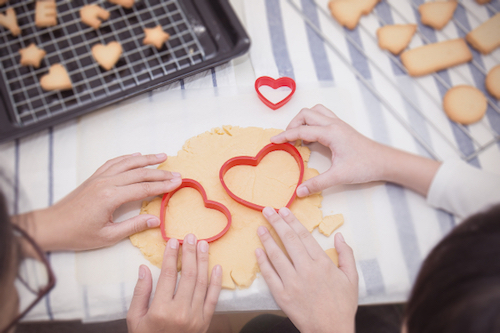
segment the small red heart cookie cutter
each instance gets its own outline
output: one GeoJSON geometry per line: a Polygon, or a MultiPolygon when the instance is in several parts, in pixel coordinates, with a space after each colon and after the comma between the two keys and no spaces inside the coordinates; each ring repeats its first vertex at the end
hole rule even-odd
{"type": "Polygon", "coordinates": [[[278,109],[284,105],[290,100],[296,89],[296,83],[292,78],[288,77],[281,77],[276,80],[272,78],[267,76],[263,76],[258,78],[255,82],[255,89],[260,99],[265,105],[274,110],[278,109]],[[289,87],[291,90],[290,94],[278,103],[273,103],[263,96],[259,89],[262,86],[269,86],[274,89],[277,89],[281,87],[289,87]]]}
{"type": "MultiPolygon", "coordinates": [[[[204,205],[206,208],[218,210],[226,216],[228,222],[225,228],[219,233],[212,237],[205,239],[201,239],[208,242],[212,242],[218,239],[224,235],[229,229],[231,225],[232,221],[232,217],[230,212],[225,206],[220,203],[213,201],[207,199],[207,196],[205,191],[201,184],[194,180],[185,178],[187,179],[182,179],[182,183],[178,188],[173,191],[164,194],[162,200],[161,204],[160,217],[160,229],[164,240],[167,241],[171,238],[166,236],[165,225],[165,217],[166,207],[171,197],[179,190],[187,187],[192,188],[198,191],[201,195],[203,199],[204,205]]],[[[179,243],[182,244],[184,240],[178,239],[179,243]]]]}
{"type": "MultiPolygon", "coordinates": [[[[292,145],[288,143],[276,144],[271,143],[263,148],[255,157],[243,156],[234,157],[225,162],[221,167],[219,175],[220,181],[223,187],[230,197],[239,203],[254,210],[262,211],[265,207],[252,203],[241,198],[234,194],[227,186],[224,180],[224,176],[228,170],[233,167],[242,165],[257,166],[264,157],[271,152],[276,151],[285,151],[293,156],[299,167],[299,177],[297,185],[292,196],[286,205],[288,209],[296,197],[296,190],[303,180],[304,170],[304,163],[299,151],[292,145]]],[[[278,208],[273,208],[277,211],[278,211],[278,208]]]]}

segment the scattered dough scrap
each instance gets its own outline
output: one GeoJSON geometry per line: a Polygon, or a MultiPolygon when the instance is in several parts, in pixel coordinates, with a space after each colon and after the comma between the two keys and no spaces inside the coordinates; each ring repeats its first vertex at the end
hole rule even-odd
{"type": "Polygon", "coordinates": [[[411,40],[417,29],[417,24],[399,24],[397,25],[387,25],[382,27],[377,30],[378,44],[380,48],[390,51],[393,55],[398,55],[407,47],[411,40]]]}
{"type": "Polygon", "coordinates": [[[158,25],[154,28],[146,28],[144,29],[145,37],[143,41],[144,46],[145,45],[152,45],[156,47],[157,49],[161,49],[163,45],[170,37],[169,33],[164,32],[161,26],[162,25],[158,25]]]}
{"type": "Polygon", "coordinates": [[[322,221],[319,225],[319,231],[324,235],[328,237],[329,236],[344,223],[344,219],[343,214],[334,214],[336,215],[325,216],[322,221]]]}
{"type": "Polygon", "coordinates": [[[42,76],[40,80],[40,84],[43,89],[48,91],[55,90],[67,90],[72,88],[72,84],[69,76],[66,70],[60,63],[52,65],[49,69],[49,73],[42,76]]]}
{"type": "Polygon", "coordinates": [[[335,248],[332,248],[325,250],[326,255],[327,254],[337,267],[339,266],[338,253],[335,248]]]}
{"type": "Polygon", "coordinates": [[[486,78],[485,84],[487,89],[489,93],[497,99],[500,100],[500,65],[497,65],[490,70],[486,78]]]}
{"type": "Polygon", "coordinates": [[[9,29],[13,36],[18,36],[21,32],[17,22],[17,18],[15,10],[12,8],[7,8],[6,12],[4,14],[0,14],[0,25],[8,29],[9,29]]]}
{"type": "MultiPolygon", "coordinates": [[[[232,199],[224,190],[219,179],[219,168],[229,159],[236,156],[255,156],[265,145],[269,144],[271,137],[282,131],[277,129],[247,128],[224,126],[188,139],[176,156],[169,156],[168,160],[159,166],[160,169],[180,172],[183,178],[190,178],[196,180],[204,187],[208,199],[216,201],[224,205],[230,210],[232,217],[232,224],[225,236],[209,244],[209,273],[214,265],[219,264],[223,267],[223,287],[228,289],[245,288],[251,285],[259,270],[254,252],[256,248],[263,248],[255,230],[261,225],[266,226],[282,249],[284,249],[274,230],[261,213],[241,205],[232,199]]],[[[201,195],[196,191],[185,191],[181,189],[173,196],[167,208],[169,215],[166,219],[167,233],[181,237],[189,232],[194,232],[197,237],[218,233],[226,220],[216,210],[213,217],[204,215],[211,212],[200,205],[201,195]]],[[[146,258],[154,265],[161,267],[165,245],[159,227],[138,233],[130,237],[132,244],[138,247],[146,258]]],[[[320,207],[322,198],[321,194],[315,194],[308,197],[295,199],[290,209],[310,232],[322,222],[322,213],[320,207]]],[[[288,158],[287,153],[278,151],[267,156],[270,160],[266,162],[265,157],[257,167],[255,173],[260,175],[264,169],[271,169],[268,162],[277,162],[275,169],[290,170],[287,177],[279,178],[285,188],[295,188],[298,174],[297,164],[293,158],[288,158]],[[292,173],[296,167],[297,174],[292,173]]],[[[310,152],[307,147],[297,146],[305,164],[304,181],[318,174],[316,170],[307,167],[310,152]]],[[[160,216],[160,198],[144,204],[141,212],[160,216]]],[[[236,189],[254,185],[246,180],[234,176],[225,180],[229,188],[236,189]]],[[[254,196],[257,201],[260,193],[273,190],[272,186],[256,180],[254,188],[254,196]]],[[[279,200],[286,200],[289,193],[275,193],[279,200]]],[[[236,170],[244,173],[248,170],[236,170]]]]}
{"type": "Polygon", "coordinates": [[[373,9],[380,0],[331,0],[328,4],[332,15],[341,25],[350,29],[354,29],[357,25],[362,15],[368,15],[373,9]]]}
{"type": "Polygon", "coordinates": [[[80,15],[82,22],[91,27],[95,29],[99,28],[102,22],[109,19],[110,13],[105,9],[96,4],[87,5],[83,6],[80,10],[80,15]]]}
{"type": "Polygon", "coordinates": [[[119,5],[123,7],[128,9],[132,8],[134,4],[134,0],[110,0],[108,1],[114,4],[119,5]]]}
{"type": "Polygon", "coordinates": [[[451,0],[447,1],[438,1],[426,2],[419,6],[418,10],[421,16],[421,20],[422,24],[429,26],[435,29],[440,30],[451,20],[455,11],[457,7],[457,3],[456,0],[451,0]]]}
{"type": "Polygon", "coordinates": [[[429,44],[406,51],[401,54],[401,60],[411,76],[420,76],[429,74],[441,70],[471,61],[473,57],[471,52],[463,39],[459,38],[451,40],[429,44]]]}
{"type": "Polygon", "coordinates": [[[40,28],[44,27],[48,27],[57,25],[57,6],[55,0],[36,0],[35,15],[35,25],[40,28]]]}
{"type": "Polygon", "coordinates": [[[99,64],[101,66],[106,70],[111,70],[118,61],[123,51],[121,44],[115,41],[113,41],[105,45],[101,44],[97,44],[92,47],[92,54],[94,58],[99,64]]]}
{"type": "Polygon", "coordinates": [[[466,125],[474,123],[480,120],[486,112],[487,108],[487,100],[483,93],[475,87],[464,85],[459,85],[448,90],[443,99],[443,107],[445,112],[451,120],[466,125]]]}
{"type": "Polygon", "coordinates": [[[467,42],[476,49],[483,54],[489,54],[495,49],[500,46],[500,13],[498,13],[492,17],[467,34],[466,37],[467,42]]]}
{"type": "Polygon", "coordinates": [[[20,64],[24,66],[32,66],[35,68],[39,68],[42,59],[45,57],[46,53],[45,51],[39,48],[33,43],[32,43],[26,48],[18,50],[21,56],[20,60],[20,64]]]}

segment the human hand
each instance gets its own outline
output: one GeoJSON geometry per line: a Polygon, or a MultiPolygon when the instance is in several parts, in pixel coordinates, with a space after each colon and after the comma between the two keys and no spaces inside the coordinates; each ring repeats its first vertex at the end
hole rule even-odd
{"type": "Polygon", "coordinates": [[[133,154],[115,158],[108,161],[76,189],[56,204],[46,209],[36,211],[26,218],[13,218],[20,221],[24,220],[28,222],[25,227],[45,251],[64,250],[84,250],[98,248],[112,245],[132,234],[151,228],[159,226],[160,222],[156,216],[144,214],[134,217],[120,223],[113,223],[113,212],[124,203],[162,194],[173,190],[181,184],[181,178],[180,174],[157,169],[143,168],[166,161],[166,154],[148,155],[133,154]]]}
{"type": "Polygon", "coordinates": [[[181,277],[176,292],[177,272],[177,260],[179,245],[178,241],[173,238],[169,240],[165,249],[162,267],[155,294],[150,307],[148,307],[150,297],[152,290],[152,278],[150,270],[142,264],[139,269],[139,278],[134,291],[134,295],[127,316],[128,331],[136,333],[143,332],[171,332],[175,333],[200,332],[206,332],[210,324],[218,299],[222,283],[222,269],[220,265],[216,265],[212,270],[210,284],[208,284],[208,243],[200,240],[196,246],[196,238],[192,233],[184,238],[182,253],[182,264],[181,277]]]}
{"type": "Polygon", "coordinates": [[[302,332],[354,332],[354,321],[357,307],[358,295],[358,276],[352,250],[345,242],[340,232],[335,235],[335,247],[339,255],[339,267],[337,268],[310,233],[295,217],[288,208],[281,208],[278,215],[274,209],[267,207],[262,211],[265,217],[273,227],[283,242],[291,261],[287,257],[278,246],[267,229],[263,226],[258,228],[258,235],[266,250],[267,254],[260,248],[256,249],[257,260],[263,276],[269,287],[277,303],[297,328],[302,332]]]}

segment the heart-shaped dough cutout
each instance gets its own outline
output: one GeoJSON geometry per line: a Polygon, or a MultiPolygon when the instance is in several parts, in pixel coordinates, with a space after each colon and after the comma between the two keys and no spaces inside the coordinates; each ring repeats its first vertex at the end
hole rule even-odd
{"type": "Polygon", "coordinates": [[[278,109],[284,105],[290,100],[296,89],[295,81],[291,78],[287,77],[282,77],[276,80],[270,77],[264,76],[258,78],[255,82],[255,89],[259,97],[264,104],[274,110],[278,109]],[[291,89],[291,92],[283,99],[277,103],[273,103],[262,94],[259,88],[263,86],[268,86],[273,89],[277,89],[281,87],[287,87],[291,89]]]}
{"type": "Polygon", "coordinates": [[[201,184],[191,179],[183,179],[181,185],[174,191],[164,194],[161,204],[160,213],[160,228],[162,236],[165,241],[175,236],[182,245],[184,236],[189,233],[195,234],[199,240],[203,240],[210,242],[217,240],[221,237],[229,230],[232,220],[231,214],[227,208],[220,203],[213,201],[207,199],[206,193],[201,184]],[[183,225],[168,225],[168,221],[175,221],[180,219],[183,225]],[[224,219],[227,219],[227,223],[221,221],[220,213],[222,213],[224,219]],[[196,196],[191,193],[195,190],[201,195],[196,196]],[[208,213],[205,209],[209,209],[208,213]]]}
{"type": "MultiPolygon", "coordinates": [[[[264,147],[255,157],[243,156],[235,157],[229,160],[221,167],[219,175],[221,183],[226,192],[236,201],[243,205],[253,209],[261,211],[270,198],[280,196],[279,192],[288,191],[289,198],[284,205],[274,205],[275,211],[283,206],[290,207],[296,196],[296,189],[302,182],[304,171],[304,163],[299,151],[291,144],[286,143],[284,144],[270,144],[264,147]],[[249,181],[251,184],[242,187],[234,192],[228,187],[225,178],[226,174],[228,177],[228,182],[237,183],[230,180],[239,174],[237,173],[231,174],[230,169],[241,166],[257,167],[266,156],[272,152],[276,152],[288,154],[295,160],[293,164],[288,163],[288,167],[283,168],[276,173],[277,179],[257,179],[259,173],[256,168],[254,172],[250,171],[249,175],[253,173],[253,175],[245,179],[241,176],[239,184],[245,184],[249,181]],[[253,198],[257,202],[251,202],[252,198],[248,197],[255,193],[255,184],[261,183],[258,187],[265,187],[262,185],[268,185],[268,191],[259,198],[253,198]],[[293,173],[297,174],[297,184],[283,184],[280,176],[286,176],[282,179],[290,179],[288,173],[293,173]],[[273,187],[273,183],[278,186],[273,187]]],[[[269,155],[261,168],[262,174],[269,174],[269,170],[273,167],[273,163],[279,166],[283,164],[278,162],[284,161],[283,154],[269,155]]],[[[265,190],[259,192],[264,193],[265,190]]]]}
{"type": "Polygon", "coordinates": [[[122,47],[119,42],[114,41],[105,45],[101,44],[97,44],[92,47],[92,54],[94,58],[99,64],[102,67],[106,70],[111,70],[118,61],[123,51],[122,47]]]}
{"type": "Polygon", "coordinates": [[[55,90],[66,90],[72,88],[72,84],[69,76],[66,70],[60,63],[52,65],[49,69],[49,73],[42,76],[40,80],[40,84],[43,89],[48,91],[55,90]]]}

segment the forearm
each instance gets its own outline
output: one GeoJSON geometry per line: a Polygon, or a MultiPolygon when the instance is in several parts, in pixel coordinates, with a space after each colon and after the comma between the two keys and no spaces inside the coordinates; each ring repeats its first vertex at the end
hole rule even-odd
{"type": "Polygon", "coordinates": [[[55,217],[52,211],[53,207],[37,210],[27,213],[14,216],[11,219],[13,223],[17,225],[28,233],[44,251],[63,250],[57,243],[57,239],[63,238],[61,234],[58,230],[54,230],[54,223],[50,221],[55,217]]]}

